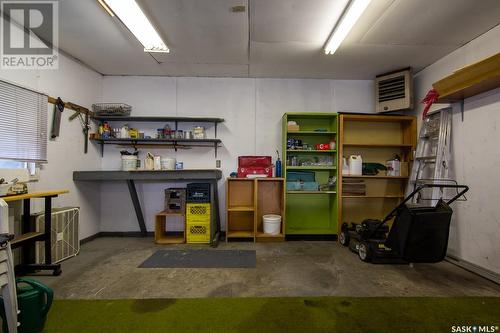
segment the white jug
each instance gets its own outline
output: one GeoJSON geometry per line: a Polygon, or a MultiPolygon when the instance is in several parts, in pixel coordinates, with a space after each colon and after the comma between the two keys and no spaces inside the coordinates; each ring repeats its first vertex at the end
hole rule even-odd
{"type": "Polygon", "coordinates": [[[347,160],[344,156],[342,159],[342,175],[349,175],[349,166],[347,162],[347,160]]]}
{"type": "Polygon", "coordinates": [[[362,159],[361,155],[351,155],[349,158],[349,171],[350,175],[358,175],[356,176],[362,175],[362,159]]]}
{"type": "Polygon", "coordinates": [[[144,166],[145,170],[154,170],[154,155],[149,152],[146,155],[144,163],[144,166]]]}
{"type": "Polygon", "coordinates": [[[161,156],[154,156],[154,170],[157,171],[161,170],[162,169],[161,166],[161,156]]]}

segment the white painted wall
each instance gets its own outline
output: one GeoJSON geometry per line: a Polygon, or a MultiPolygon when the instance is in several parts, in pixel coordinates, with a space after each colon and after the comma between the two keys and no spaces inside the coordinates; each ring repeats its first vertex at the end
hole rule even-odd
{"type": "MultiPolygon", "coordinates": [[[[103,82],[103,101],[113,102],[117,101],[133,105],[133,115],[152,116],[156,115],[173,116],[207,116],[224,118],[225,122],[220,126],[218,136],[223,140],[223,148],[219,149],[218,159],[222,162],[223,178],[228,177],[231,172],[236,170],[238,155],[271,155],[274,159],[276,148],[281,152],[281,117],[286,112],[338,112],[343,111],[372,113],[373,109],[373,81],[308,80],[296,79],[197,78],[105,76],[103,82]]],[[[138,226],[126,185],[122,183],[104,183],[101,187],[102,210],[101,215],[101,231],[138,231],[138,226]]],[[[176,184],[142,183],[137,186],[148,229],[153,230],[154,213],[163,210],[164,200],[163,190],[176,184]]],[[[184,162],[184,168],[215,168],[216,159],[212,148],[195,148],[191,150],[149,150],[155,154],[174,157],[184,162]]],[[[101,168],[108,170],[120,168],[120,156],[116,147],[106,146],[101,168]]],[[[220,181],[219,186],[221,213],[225,212],[225,181],[220,181]]],[[[158,124],[136,124],[142,128],[148,128],[147,134],[154,134],[158,124]]],[[[148,149],[143,149],[140,157],[143,158],[148,149]]],[[[209,137],[213,137],[213,127],[208,132],[209,137]]],[[[188,123],[186,128],[192,127],[188,123]]]]}
{"type": "MultiPolygon", "coordinates": [[[[72,171],[77,170],[94,170],[100,168],[101,160],[96,147],[89,145],[89,154],[83,155],[84,136],[78,118],[70,123],[68,117],[74,113],[67,109],[63,114],[61,125],[60,137],[48,143],[48,163],[43,165],[39,181],[29,185],[31,191],[57,189],[68,189],[71,193],[62,195],[54,200],[54,207],[76,206],[81,208],[80,233],[81,239],[99,232],[100,204],[100,197],[99,184],[81,184],[77,187],[72,179],[72,171]]],[[[101,100],[102,88],[102,76],[60,53],[58,70],[0,70],[0,79],[4,80],[40,91],[54,97],[60,96],[63,100],[72,102],[90,108],[91,104],[101,100]]],[[[43,200],[33,200],[33,212],[43,211],[43,200]]],[[[53,112],[53,105],[49,104],[48,130],[50,130],[53,112]]],[[[13,209],[19,208],[19,204],[12,204],[13,209]]]]}
{"type": "MultiPolygon", "coordinates": [[[[500,275],[500,243],[497,238],[500,233],[500,215],[498,209],[498,200],[500,152],[498,145],[500,141],[500,88],[465,100],[463,122],[461,118],[460,105],[453,105],[453,118],[452,141],[454,162],[452,166],[457,180],[470,186],[467,202],[459,202],[454,205],[454,217],[452,225],[448,253],[461,259],[496,273],[500,275]]],[[[432,83],[450,74],[455,70],[500,52],[500,25],[431,65],[416,75],[415,82],[417,100],[421,100],[432,87],[432,83]]],[[[419,105],[417,112],[420,121],[423,107],[419,105]]],[[[443,105],[436,105],[433,109],[443,107],[443,105]]]]}

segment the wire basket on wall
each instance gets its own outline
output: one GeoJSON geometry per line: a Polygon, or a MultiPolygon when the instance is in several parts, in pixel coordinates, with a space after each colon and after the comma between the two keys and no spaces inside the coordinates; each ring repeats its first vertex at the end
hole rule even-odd
{"type": "Polygon", "coordinates": [[[99,103],[91,105],[96,116],[130,116],[132,110],[132,106],[122,103],[99,103]]]}

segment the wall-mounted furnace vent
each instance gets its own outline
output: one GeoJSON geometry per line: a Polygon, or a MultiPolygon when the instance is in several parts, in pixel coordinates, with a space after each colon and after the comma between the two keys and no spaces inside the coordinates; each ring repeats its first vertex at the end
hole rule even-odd
{"type": "Polygon", "coordinates": [[[379,75],[375,78],[375,90],[376,112],[386,112],[410,109],[413,107],[412,74],[411,68],[398,71],[379,75]]]}

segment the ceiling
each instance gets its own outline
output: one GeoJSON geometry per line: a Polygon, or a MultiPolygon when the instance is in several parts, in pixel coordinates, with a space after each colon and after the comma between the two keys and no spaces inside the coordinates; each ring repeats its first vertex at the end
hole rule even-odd
{"type": "Polygon", "coordinates": [[[95,0],[61,0],[60,5],[60,49],[105,75],[140,75],[307,78],[371,79],[377,74],[404,67],[411,66],[417,71],[427,66],[500,23],[500,0],[373,0],[370,5],[334,55],[324,55],[323,48],[334,25],[349,0],[137,0],[166,42],[171,51],[169,54],[148,54],[143,52],[142,47],[126,28],[105,12],[95,0]],[[232,13],[231,6],[246,5],[247,11],[232,13]]]}

